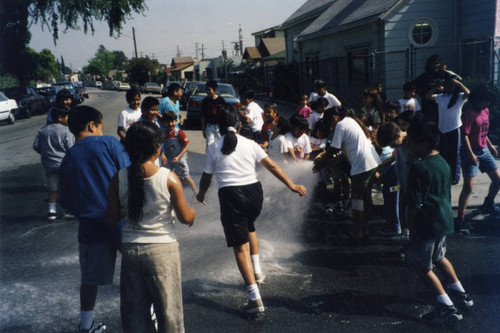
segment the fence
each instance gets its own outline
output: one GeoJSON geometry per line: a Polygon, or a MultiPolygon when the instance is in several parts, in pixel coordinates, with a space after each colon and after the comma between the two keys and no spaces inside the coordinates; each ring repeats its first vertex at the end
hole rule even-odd
{"type": "Polygon", "coordinates": [[[238,82],[233,81],[238,90],[252,89],[258,92],[280,99],[297,102],[301,94],[311,93],[314,80],[322,79],[328,82],[328,90],[336,95],[345,105],[356,107],[360,104],[362,91],[378,83],[384,85],[388,99],[399,99],[402,95],[402,86],[407,82],[413,80],[420,74],[424,72],[427,58],[434,54],[438,54],[447,64],[449,69],[465,77],[473,77],[493,81],[495,62],[493,42],[489,40],[484,41],[474,41],[438,47],[420,48],[411,47],[405,50],[389,52],[374,52],[370,54],[362,55],[336,57],[325,59],[309,59],[301,63],[282,64],[271,66],[262,66],[246,71],[243,77],[238,82]]]}

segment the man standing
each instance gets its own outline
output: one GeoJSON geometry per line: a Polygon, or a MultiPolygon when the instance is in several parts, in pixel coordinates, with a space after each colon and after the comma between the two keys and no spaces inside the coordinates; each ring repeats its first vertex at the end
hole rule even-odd
{"type": "Polygon", "coordinates": [[[217,94],[218,88],[217,82],[213,80],[206,82],[206,89],[207,97],[204,98],[201,103],[201,118],[202,132],[203,136],[206,140],[206,147],[208,148],[209,145],[214,142],[221,138],[217,121],[217,115],[218,111],[223,104],[225,104],[225,100],[217,94]]]}

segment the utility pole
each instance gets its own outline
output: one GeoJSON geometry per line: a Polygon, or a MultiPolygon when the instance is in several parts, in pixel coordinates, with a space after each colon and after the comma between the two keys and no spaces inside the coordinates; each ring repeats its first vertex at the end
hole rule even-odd
{"type": "Polygon", "coordinates": [[[178,44],[177,47],[176,57],[180,57],[181,55],[181,53],[178,44]]]}
{"type": "Polygon", "coordinates": [[[201,52],[202,60],[205,58],[204,49],[204,44],[202,44],[202,49],[201,47],[202,53],[201,52]]]}
{"type": "Polygon", "coordinates": [[[244,53],[243,46],[243,39],[241,25],[240,23],[239,28],[239,42],[240,46],[239,44],[240,55],[243,56],[243,51],[244,53]]]}
{"type": "Polygon", "coordinates": [[[198,57],[198,43],[195,43],[195,55],[197,59],[198,57]]]}
{"type": "Polygon", "coordinates": [[[135,29],[136,28],[132,27],[133,39],[134,44],[135,56],[137,59],[138,55],[136,41],[135,33],[135,29]]]}

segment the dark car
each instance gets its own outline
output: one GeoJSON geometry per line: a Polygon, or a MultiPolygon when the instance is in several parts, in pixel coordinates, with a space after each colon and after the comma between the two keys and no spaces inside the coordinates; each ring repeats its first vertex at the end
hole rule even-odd
{"type": "Polygon", "coordinates": [[[18,118],[28,118],[34,115],[43,114],[47,112],[46,103],[45,98],[37,93],[34,88],[28,87],[23,88],[21,87],[12,87],[4,90],[4,93],[8,98],[16,100],[19,110],[16,116],[18,118]]]}
{"type": "Polygon", "coordinates": [[[182,82],[176,81],[168,81],[163,87],[161,91],[162,97],[166,97],[167,95],[168,88],[171,84],[175,83],[182,87],[184,87],[183,86],[182,82]]]}
{"type": "Polygon", "coordinates": [[[146,82],[141,88],[143,89],[141,89],[143,93],[160,94],[161,94],[161,88],[159,84],[154,82],[146,82]]]}
{"type": "Polygon", "coordinates": [[[56,102],[56,96],[59,91],[63,89],[62,87],[56,86],[50,86],[46,87],[34,88],[37,93],[45,98],[45,106],[47,110],[54,106],[56,102]]]}
{"type": "MultiPolygon", "coordinates": [[[[201,123],[201,103],[203,99],[207,96],[206,89],[206,82],[198,82],[196,86],[193,90],[188,102],[187,109],[187,120],[193,125],[201,123]]],[[[231,84],[226,84],[218,83],[218,89],[217,94],[223,98],[224,98],[225,102],[231,104],[237,111],[241,110],[242,106],[240,101],[236,94],[234,89],[231,84]]]]}
{"type": "Polygon", "coordinates": [[[189,81],[184,85],[184,89],[183,94],[180,101],[181,106],[185,109],[187,109],[187,104],[192,93],[197,84],[201,82],[195,81],[189,81]]]}
{"type": "Polygon", "coordinates": [[[76,105],[82,103],[84,99],[82,90],[73,84],[73,82],[69,81],[65,81],[61,82],[53,83],[52,86],[59,86],[70,91],[73,96],[73,105],[76,105]]]}

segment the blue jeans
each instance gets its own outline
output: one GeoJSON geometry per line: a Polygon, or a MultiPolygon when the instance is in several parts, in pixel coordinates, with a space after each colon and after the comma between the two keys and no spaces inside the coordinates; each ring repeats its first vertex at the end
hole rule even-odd
{"type": "Polygon", "coordinates": [[[383,193],[384,203],[383,212],[384,218],[391,228],[394,228],[394,232],[401,233],[401,227],[399,215],[399,200],[400,190],[394,190],[393,186],[394,187],[398,185],[397,176],[396,177],[395,163],[389,167],[389,169],[380,177],[383,187],[383,193]],[[393,189],[391,192],[391,187],[393,189]]]}

